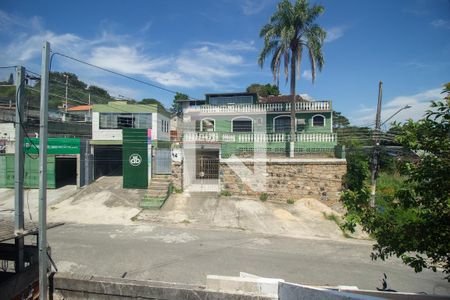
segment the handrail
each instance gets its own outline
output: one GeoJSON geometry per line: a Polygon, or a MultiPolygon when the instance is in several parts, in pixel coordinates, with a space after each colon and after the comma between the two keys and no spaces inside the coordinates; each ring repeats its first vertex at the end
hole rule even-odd
{"type": "MultiPolygon", "coordinates": [[[[229,105],[216,106],[210,105],[192,106],[185,109],[184,113],[196,112],[209,113],[232,113],[267,112],[281,112],[290,111],[291,105],[290,103],[267,103],[263,104],[251,104],[229,105]]],[[[313,101],[309,102],[299,102],[295,103],[295,107],[296,111],[327,111],[331,110],[331,101],[313,101]]]]}

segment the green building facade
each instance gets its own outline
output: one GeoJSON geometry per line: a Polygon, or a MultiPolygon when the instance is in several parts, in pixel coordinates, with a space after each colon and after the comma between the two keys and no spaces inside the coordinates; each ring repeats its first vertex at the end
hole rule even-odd
{"type": "MultiPolygon", "coordinates": [[[[250,152],[255,151],[255,143],[264,143],[257,149],[270,153],[285,154],[289,152],[291,136],[291,102],[289,96],[283,96],[263,98],[251,93],[236,93],[232,94],[207,94],[204,103],[191,105],[193,101],[184,103],[184,115],[190,124],[183,134],[183,143],[215,143],[220,146],[222,158],[243,152],[250,152]]],[[[309,153],[328,153],[334,156],[337,144],[337,138],[333,130],[332,105],[331,101],[307,101],[297,96],[295,107],[295,152],[300,154],[309,153]]]]}

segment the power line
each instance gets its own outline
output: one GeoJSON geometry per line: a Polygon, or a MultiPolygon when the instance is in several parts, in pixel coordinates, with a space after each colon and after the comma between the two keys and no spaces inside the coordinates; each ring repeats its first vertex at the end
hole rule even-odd
{"type": "MultiPolygon", "coordinates": [[[[57,52],[53,52],[50,59],[50,69],[51,71],[51,66],[52,60],[54,55],[58,55],[77,62],[102,70],[106,72],[120,76],[139,83],[159,89],[176,95],[179,92],[172,90],[144,81],[137,78],[133,77],[114,71],[85,61],[57,52]]],[[[192,98],[188,96],[189,101],[190,100],[196,100],[192,98]]]]}

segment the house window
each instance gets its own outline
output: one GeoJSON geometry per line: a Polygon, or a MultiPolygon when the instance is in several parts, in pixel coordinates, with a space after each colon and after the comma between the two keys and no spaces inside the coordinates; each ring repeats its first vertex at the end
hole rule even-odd
{"type": "Polygon", "coordinates": [[[244,118],[240,117],[242,118],[237,118],[232,120],[232,131],[235,132],[252,132],[253,130],[253,124],[252,119],[248,118],[244,118]]]}
{"type": "Polygon", "coordinates": [[[245,95],[243,96],[213,96],[209,97],[209,105],[214,105],[218,106],[222,105],[226,105],[247,104],[252,104],[253,102],[253,96],[249,95],[245,95]]]}
{"type": "Polygon", "coordinates": [[[206,132],[210,132],[214,131],[215,127],[215,121],[211,119],[204,119],[202,120],[201,121],[201,131],[206,132]]]}
{"type": "Polygon", "coordinates": [[[313,116],[313,126],[316,127],[321,127],[325,126],[325,118],[321,115],[315,115],[317,116],[313,116]]]}
{"type": "Polygon", "coordinates": [[[291,126],[291,117],[289,116],[279,116],[274,118],[274,131],[277,132],[290,132],[291,126]]]}
{"type": "Polygon", "coordinates": [[[100,123],[99,125],[100,129],[111,129],[134,128],[140,128],[145,129],[152,128],[151,123],[152,117],[151,113],[100,113],[100,123]]]}

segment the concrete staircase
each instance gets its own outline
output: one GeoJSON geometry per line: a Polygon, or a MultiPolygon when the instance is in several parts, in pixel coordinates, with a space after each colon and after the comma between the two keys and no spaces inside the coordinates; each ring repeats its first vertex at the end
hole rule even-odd
{"type": "Polygon", "coordinates": [[[144,196],[140,203],[140,207],[146,209],[160,209],[163,205],[169,196],[171,191],[171,183],[170,179],[168,175],[153,175],[150,185],[147,192],[144,196]]]}

